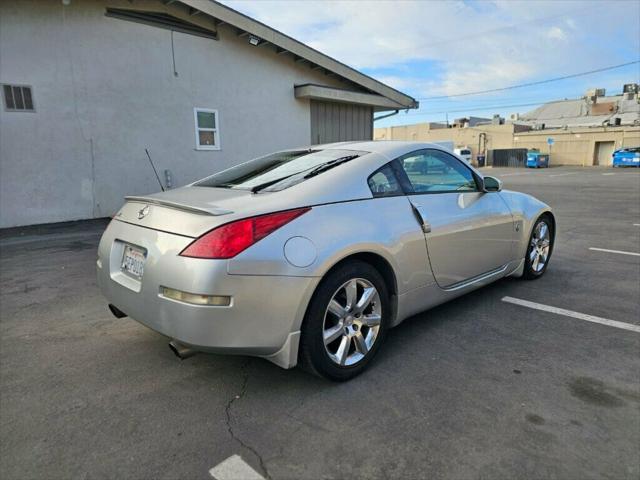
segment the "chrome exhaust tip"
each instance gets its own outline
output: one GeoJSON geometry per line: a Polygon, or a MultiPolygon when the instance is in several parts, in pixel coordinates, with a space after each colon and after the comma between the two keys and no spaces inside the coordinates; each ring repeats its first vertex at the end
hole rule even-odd
{"type": "Polygon", "coordinates": [[[169,347],[176,356],[182,360],[186,359],[194,355],[198,352],[182,344],[175,340],[169,341],[169,347]]]}

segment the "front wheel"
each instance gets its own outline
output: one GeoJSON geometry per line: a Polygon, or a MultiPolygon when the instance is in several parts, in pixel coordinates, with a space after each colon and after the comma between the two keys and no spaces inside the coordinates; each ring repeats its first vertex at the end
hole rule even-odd
{"type": "Polygon", "coordinates": [[[536,221],[530,238],[525,260],[524,274],[523,277],[530,280],[539,278],[544,274],[547,268],[553,248],[554,235],[553,224],[548,215],[543,215],[536,221]]]}
{"type": "Polygon", "coordinates": [[[353,261],[344,264],[332,271],[320,284],[311,301],[303,323],[300,350],[300,358],[302,367],[311,372],[335,381],[343,381],[348,380],[359,374],[366,368],[377,352],[384,337],[390,308],[388,293],[384,280],[378,271],[369,264],[359,261],[353,261]]]}

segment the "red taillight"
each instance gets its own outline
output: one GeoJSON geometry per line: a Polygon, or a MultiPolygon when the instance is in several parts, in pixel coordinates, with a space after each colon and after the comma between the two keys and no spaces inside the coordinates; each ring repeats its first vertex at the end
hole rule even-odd
{"type": "Polygon", "coordinates": [[[239,220],[223,225],[212,230],[195,240],[180,253],[181,256],[214,259],[227,259],[235,256],[247,248],[289,222],[310,210],[310,207],[296,209],[239,220]]]}

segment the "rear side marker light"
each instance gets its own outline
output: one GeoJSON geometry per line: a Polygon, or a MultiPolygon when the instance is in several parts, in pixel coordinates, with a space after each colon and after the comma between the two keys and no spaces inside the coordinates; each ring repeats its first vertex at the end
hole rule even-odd
{"type": "Polygon", "coordinates": [[[311,209],[310,207],[285,211],[248,218],[236,221],[217,227],[195,240],[182,251],[180,255],[186,257],[214,259],[228,259],[237,255],[252,245],[311,209]]]}
{"type": "Polygon", "coordinates": [[[161,287],[161,293],[164,297],[186,303],[197,305],[222,306],[229,306],[231,303],[231,296],[207,295],[193,294],[166,287],[161,287]]]}

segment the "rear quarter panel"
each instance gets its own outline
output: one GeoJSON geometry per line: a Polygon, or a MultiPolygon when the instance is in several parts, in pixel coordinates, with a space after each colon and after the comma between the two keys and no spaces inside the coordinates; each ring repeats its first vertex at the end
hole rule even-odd
{"type": "Polygon", "coordinates": [[[308,212],[270,235],[229,261],[228,274],[281,275],[308,277],[322,277],[337,263],[352,254],[365,252],[377,254],[386,260],[395,271],[399,294],[424,285],[434,282],[427,258],[425,239],[406,197],[397,196],[315,206],[308,212]],[[286,242],[293,237],[302,237],[309,240],[304,248],[313,249],[314,259],[309,265],[302,267],[292,265],[287,259],[284,251],[286,242]]]}

